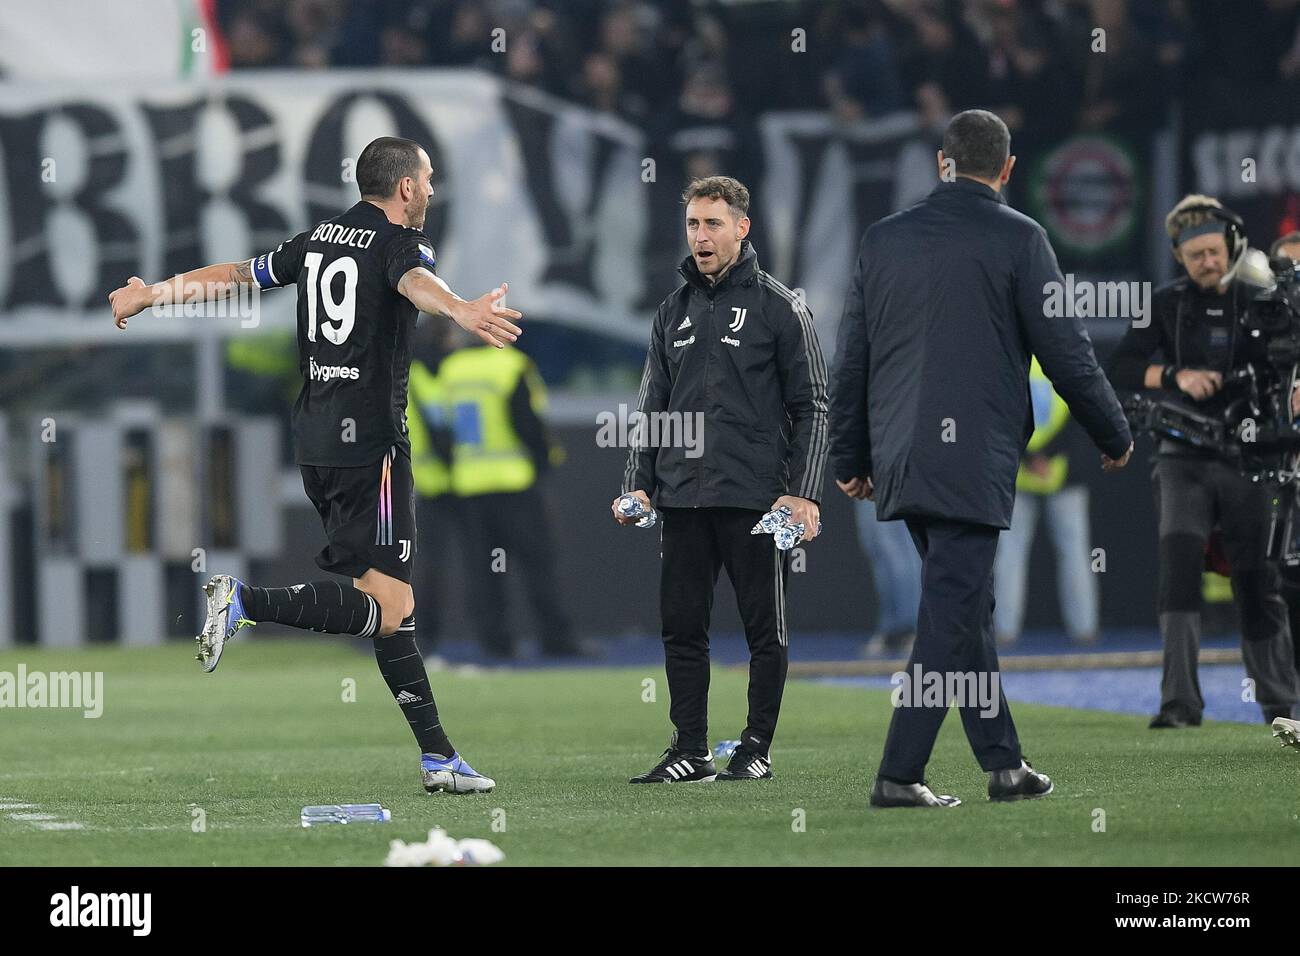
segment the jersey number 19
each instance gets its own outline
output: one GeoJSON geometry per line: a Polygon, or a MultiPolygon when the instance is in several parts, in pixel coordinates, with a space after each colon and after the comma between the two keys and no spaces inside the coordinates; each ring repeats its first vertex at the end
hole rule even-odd
{"type": "Polygon", "coordinates": [[[304,262],[307,268],[307,307],[308,321],[307,340],[316,342],[318,292],[328,320],[321,323],[321,331],[327,341],[340,346],[346,341],[355,324],[356,296],[358,281],[358,265],[353,258],[345,256],[334,260],[321,272],[323,254],[316,252],[305,253],[304,262]],[[340,273],[343,277],[342,297],[336,300],[333,295],[333,280],[340,273]]]}

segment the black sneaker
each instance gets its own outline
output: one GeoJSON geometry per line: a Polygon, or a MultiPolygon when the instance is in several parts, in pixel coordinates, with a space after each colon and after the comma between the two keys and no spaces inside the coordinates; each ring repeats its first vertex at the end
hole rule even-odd
{"type": "Polygon", "coordinates": [[[743,747],[737,747],[733,753],[727,768],[716,776],[718,781],[730,781],[772,779],[771,764],[769,756],[752,752],[743,747]]]}
{"type": "Polygon", "coordinates": [[[692,754],[671,747],[664,752],[661,760],[652,769],[629,780],[630,784],[646,784],[696,782],[711,782],[717,777],[717,771],[711,753],[692,754]]]}
{"type": "Polygon", "coordinates": [[[1020,768],[991,772],[988,790],[990,801],[998,802],[1040,798],[1048,795],[1054,790],[1054,784],[1047,775],[1036,772],[1027,761],[1022,760],[1020,768]]]}

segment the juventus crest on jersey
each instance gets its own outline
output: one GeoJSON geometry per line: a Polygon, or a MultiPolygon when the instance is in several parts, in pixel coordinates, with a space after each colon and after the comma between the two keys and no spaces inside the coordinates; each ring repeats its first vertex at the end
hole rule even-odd
{"type": "Polygon", "coordinates": [[[390,222],[382,209],[362,200],[340,216],[318,224],[253,261],[253,274],[261,290],[297,284],[297,337],[303,385],[293,411],[293,438],[298,464],[343,467],[373,464],[395,445],[410,455],[405,423],[411,337],[418,309],[397,291],[398,282],[411,268],[435,269],[435,255],[423,232],[390,222]]]}

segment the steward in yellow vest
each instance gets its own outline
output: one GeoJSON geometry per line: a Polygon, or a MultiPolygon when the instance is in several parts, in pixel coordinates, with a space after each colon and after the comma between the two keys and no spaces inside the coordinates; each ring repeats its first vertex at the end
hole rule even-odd
{"type": "Polygon", "coordinates": [[[526,601],[524,618],[534,627],[542,655],[553,658],[573,657],[583,653],[561,599],[550,510],[537,479],[562,457],[558,448],[552,449],[542,417],[546,404],[546,389],[534,362],[518,349],[475,345],[458,349],[445,358],[437,370],[451,434],[450,475],[459,539],[463,542],[466,609],[483,651],[495,661],[514,658],[519,642],[507,614],[511,599],[526,601]]]}
{"type": "Polygon", "coordinates": [[[448,456],[450,449],[450,436],[445,387],[440,376],[424,361],[417,359],[412,361],[408,386],[407,428],[410,442],[413,479],[417,494],[424,498],[436,498],[452,491],[448,456]]]}
{"type": "Polygon", "coordinates": [[[456,350],[443,361],[439,371],[452,437],[450,482],[453,492],[460,497],[519,492],[530,488],[559,453],[551,449],[541,417],[546,407],[546,389],[533,361],[513,347],[472,346],[456,350]]]}
{"type": "Polygon", "coordinates": [[[1018,470],[1016,483],[1017,491],[1043,495],[1056,493],[1065,485],[1069,470],[1069,457],[1066,445],[1068,439],[1067,428],[1070,422],[1069,409],[1065,402],[1055,391],[1035,357],[1031,363],[1029,385],[1035,427],[1018,470]]]}

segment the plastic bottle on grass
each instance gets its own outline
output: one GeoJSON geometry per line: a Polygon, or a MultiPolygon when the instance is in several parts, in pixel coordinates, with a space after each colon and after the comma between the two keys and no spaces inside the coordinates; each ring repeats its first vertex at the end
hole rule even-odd
{"type": "Polygon", "coordinates": [[[740,744],[741,740],[723,740],[716,744],[713,751],[715,759],[729,759],[734,753],[736,749],[740,744]]]}
{"type": "Polygon", "coordinates": [[[305,828],[326,824],[372,823],[385,823],[391,821],[391,811],[378,804],[346,804],[338,805],[307,806],[302,809],[300,817],[301,826],[305,828]]]}

